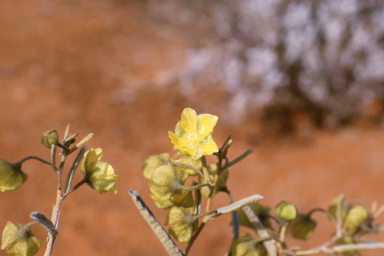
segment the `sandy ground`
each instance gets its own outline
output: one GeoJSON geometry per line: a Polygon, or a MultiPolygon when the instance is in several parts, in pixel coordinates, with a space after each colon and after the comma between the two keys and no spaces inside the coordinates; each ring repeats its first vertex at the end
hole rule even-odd
{"type": "MultiPolygon", "coordinates": [[[[96,135],[88,145],[93,148],[102,147],[104,151],[103,160],[110,163],[120,177],[117,182],[118,194],[107,193],[101,196],[85,185],[63,202],[59,231],[53,255],[167,255],[126,194],[129,188],[138,189],[161,223],[165,221],[166,212],[157,209],[147,196],[149,192],[147,181],[141,176],[141,166],[146,156],[173,151],[166,131],[173,130],[184,107],[192,107],[199,113],[217,114],[218,104],[227,100],[219,91],[201,90],[196,97],[204,98],[204,104],[188,99],[180,93],[177,84],[166,85],[169,73],[182,68],[184,51],[188,45],[187,39],[146,20],[144,5],[134,1],[82,1],[23,1],[3,1],[0,11],[0,157],[14,162],[28,155],[36,155],[49,160],[49,151],[39,144],[42,131],[56,127],[61,137],[68,122],[72,125],[71,132],[80,132],[80,138],[93,131],[96,135]]],[[[237,199],[258,193],[265,197],[264,203],[273,207],[282,200],[293,202],[304,213],[315,207],[327,207],[332,198],[342,193],[349,199],[359,198],[369,205],[375,200],[380,204],[384,203],[382,196],[384,173],[384,134],[381,128],[355,125],[333,132],[311,130],[303,137],[277,140],[267,143],[259,143],[255,140],[257,128],[253,122],[245,121],[235,126],[219,120],[213,137],[219,145],[231,131],[234,142],[229,156],[234,158],[249,148],[255,149],[250,156],[230,170],[229,188],[237,199]]],[[[50,216],[55,199],[55,177],[50,168],[34,161],[23,164],[23,169],[28,175],[28,181],[16,192],[0,193],[0,227],[4,227],[6,222],[29,223],[29,212],[38,211],[50,216]]],[[[209,223],[189,255],[224,255],[229,246],[231,231],[229,216],[223,216],[209,223]]],[[[319,227],[314,236],[307,244],[299,242],[304,248],[322,243],[334,231],[326,217],[316,213],[315,218],[326,225],[319,227]]],[[[43,255],[46,234],[44,229],[37,227],[32,229],[42,242],[42,248],[37,255],[43,255]]],[[[219,195],[213,206],[224,206],[229,199],[219,195]]],[[[369,253],[362,255],[380,255],[380,252],[369,253]]],[[[79,172],[75,180],[82,179],[79,172]]]]}

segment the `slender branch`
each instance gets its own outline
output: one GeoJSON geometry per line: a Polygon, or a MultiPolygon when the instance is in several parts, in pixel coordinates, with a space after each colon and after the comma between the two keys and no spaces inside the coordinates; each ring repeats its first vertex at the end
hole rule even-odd
{"type": "Polygon", "coordinates": [[[312,215],[313,213],[319,211],[317,212],[322,212],[327,214],[328,216],[328,211],[325,210],[321,208],[315,208],[311,210],[308,214],[308,215],[312,215]]]}
{"type": "Polygon", "coordinates": [[[279,240],[283,242],[284,244],[285,240],[286,234],[288,226],[288,222],[284,223],[281,227],[279,236],[279,240]]]}
{"type": "Polygon", "coordinates": [[[184,253],[185,256],[188,254],[192,246],[196,239],[199,235],[204,227],[206,223],[205,221],[204,223],[204,219],[203,221],[200,225],[197,230],[193,235],[189,241],[184,253]]]}
{"type": "Polygon", "coordinates": [[[175,183],[173,186],[177,189],[185,190],[188,191],[192,191],[198,189],[202,187],[209,186],[211,186],[210,183],[203,183],[192,186],[187,186],[175,183]]]}
{"type": "Polygon", "coordinates": [[[50,165],[51,165],[51,163],[39,157],[35,156],[28,156],[26,157],[25,157],[18,162],[19,163],[21,164],[26,161],[30,159],[34,159],[39,161],[45,164],[50,165]]]}
{"type": "Polygon", "coordinates": [[[239,162],[249,155],[249,154],[253,152],[253,150],[252,149],[248,149],[247,151],[240,156],[234,160],[226,164],[223,168],[224,169],[226,169],[230,167],[239,162]]]}
{"type": "Polygon", "coordinates": [[[79,134],[80,133],[77,133],[73,134],[67,137],[64,141],[64,146],[67,146],[73,143],[73,141],[79,134]]]}
{"type": "MultiPolygon", "coordinates": [[[[267,238],[271,237],[269,233],[268,233],[263,225],[257,216],[248,205],[242,207],[242,209],[247,216],[249,220],[253,226],[257,231],[261,238],[267,238]]],[[[266,240],[268,241],[263,242],[263,243],[267,250],[269,255],[271,256],[275,256],[277,255],[276,250],[276,246],[274,241],[266,240]]]]}
{"type": "Polygon", "coordinates": [[[143,217],[149,225],[160,241],[170,256],[184,256],[184,255],[170,237],[169,235],[164,229],[154,216],[153,214],[148,208],[138,192],[131,189],[128,192],[135,205],[138,209],[143,217]]]}
{"type": "Polygon", "coordinates": [[[379,217],[384,211],[384,205],[383,205],[373,214],[373,218],[375,219],[379,217]]]}
{"type": "Polygon", "coordinates": [[[223,151],[225,146],[231,138],[231,133],[229,133],[221,148],[222,153],[223,151]]]}
{"type": "Polygon", "coordinates": [[[184,163],[172,162],[173,165],[178,166],[185,167],[191,169],[197,173],[200,177],[204,178],[204,175],[202,171],[190,165],[184,163]]]}
{"type": "Polygon", "coordinates": [[[336,229],[336,236],[339,236],[339,238],[342,234],[342,228],[343,224],[342,215],[343,205],[345,198],[346,197],[342,194],[341,194],[337,203],[337,212],[336,229]]]}
{"type": "Polygon", "coordinates": [[[88,142],[94,135],[94,133],[91,133],[89,134],[85,137],[78,143],[74,146],[68,151],[68,154],[72,154],[71,153],[79,148],[80,148],[88,142]]]}
{"type": "Polygon", "coordinates": [[[72,188],[67,191],[63,194],[63,201],[67,196],[67,195],[71,193],[77,189],[82,185],[86,183],[86,179],[84,179],[79,182],[72,188]]]}
{"type": "Polygon", "coordinates": [[[384,247],[384,242],[380,242],[375,243],[371,243],[355,244],[349,244],[337,245],[333,247],[333,250],[336,252],[342,252],[355,250],[370,249],[383,249],[384,247]]]}
{"type": "MultiPolygon", "coordinates": [[[[61,185],[62,181],[62,172],[66,158],[66,154],[63,152],[59,167],[57,171],[56,170],[57,182],[57,191],[56,202],[54,208],[53,214],[51,220],[55,227],[57,230],[60,211],[61,204],[64,198],[62,196],[62,189],[61,185]]],[[[55,239],[56,237],[51,233],[49,233],[48,236],[47,246],[45,251],[44,256],[51,256],[55,239]]]]}
{"type": "Polygon", "coordinates": [[[56,151],[57,147],[56,145],[52,145],[51,150],[51,165],[54,172],[56,173],[57,169],[56,168],[56,151]]]}
{"type": "Polygon", "coordinates": [[[80,149],[80,150],[68,173],[67,179],[66,182],[64,189],[64,193],[66,193],[70,188],[73,178],[73,177],[78,166],[80,162],[84,155],[87,148],[87,146],[85,146],[80,149]]]}
{"type": "Polygon", "coordinates": [[[66,129],[64,135],[64,140],[66,140],[69,134],[70,124],[67,124],[66,129]]]}

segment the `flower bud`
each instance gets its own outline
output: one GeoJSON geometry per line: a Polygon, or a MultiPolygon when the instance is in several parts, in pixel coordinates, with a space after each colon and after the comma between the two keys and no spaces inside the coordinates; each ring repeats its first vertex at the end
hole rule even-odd
{"type": "Polygon", "coordinates": [[[168,200],[175,194],[181,194],[181,189],[177,186],[183,185],[188,177],[187,173],[170,164],[162,165],[156,168],[152,174],[150,182],[149,181],[150,190],[156,198],[160,201],[164,201],[168,200]]]}
{"type": "Polygon", "coordinates": [[[275,214],[281,219],[288,221],[294,220],[297,216],[297,211],[296,207],[292,204],[284,201],[281,201],[275,208],[275,214]]]}
{"type": "Polygon", "coordinates": [[[163,154],[152,156],[148,156],[145,160],[142,167],[143,174],[145,178],[150,179],[154,170],[158,167],[162,165],[164,165],[168,163],[170,159],[170,155],[167,153],[163,153],[163,154]]]}
{"type": "Polygon", "coordinates": [[[13,163],[15,164],[10,163],[4,159],[0,159],[0,191],[3,192],[7,190],[12,190],[12,191],[16,190],[26,181],[27,177],[25,173],[21,171],[21,163],[13,163]]]}
{"type": "Polygon", "coordinates": [[[232,256],[266,256],[267,252],[262,244],[253,239],[252,238],[249,234],[246,234],[246,235],[233,241],[231,247],[231,252],[232,256]]]}
{"type": "Polygon", "coordinates": [[[92,149],[86,152],[84,156],[84,159],[81,166],[81,170],[85,176],[86,182],[90,187],[94,189],[101,194],[106,193],[104,192],[110,191],[116,194],[117,192],[117,188],[114,184],[119,176],[114,173],[114,169],[109,163],[100,161],[103,154],[101,147],[96,149],[92,149]]]}
{"type": "Polygon", "coordinates": [[[14,256],[31,256],[37,253],[40,248],[40,243],[38,239],[34,236],[30,229],[32,227],[24,224],[17,224],[8,221],[3,231],[2,238],[2,242],[1,249],[4,250],[5,248],[8,254],[14,256]]]}
{"type": "MultiPolygon", "coordinates": [[[[333,217],[334,220],[337,220],[337,209],[340,198],[341,197],[336,197],[332,200],[331,204],[328,209],[329,214],[333,217]]],[[[343,201],[342,204],[341,215],[342,219],[342,223],[344,223],[345,219],[350,208],[350,203],[343,201]]]]}
{"type": "Polygon", "coordinates": [[[58,135],[56,130],[54,129],[53,129],[43,132],[43,136],[41,138],[41,144],[48,148],[51,148],[51,146],[58,143],[58,135]]]}
{"type": "Polygon", "coordinates": [[[309,215],[307,215],[299,214],[295,220],[291,223],[291,233],[293,237],[299,239],[303,239],[303,240],[307,239],[312,235],[317,223],[313,220],[311,219],[309,215]]]}
{"type": "Polygon", "coordinates": [[[172,235],[177,241],[182,242],[188,242],[191,238],[193,233],[197,227],[197,223],[194,217],[193,212],[193,208],[186,208],[172,207],[169,213],[168,213],[165,225],[172,225],[167,232],[172,235]]]}
{"type": "Polygon", "coordinates": [[[193,206],[194,204],[193,197],[191,191],[181,191],[181,194],[175,194],[170,197],[171,198],[165,201],[162,201],[159,199],[154,195],[152,194],[148,196],[155,202],[156,206],[162,209],[166,209],[170,208],[174,206],[180,207],[181,206],[188,208],[193,206]]]}
{"type": "Polygon", "coordinates": [[[345,229],[347,233],[353,234],[360,230],[360,226],[362,223],[368,219],[368,213],[366,209],[362,206],[361,205],[357,205],[352,208],[349,211],[345,221],[345,229]]]}

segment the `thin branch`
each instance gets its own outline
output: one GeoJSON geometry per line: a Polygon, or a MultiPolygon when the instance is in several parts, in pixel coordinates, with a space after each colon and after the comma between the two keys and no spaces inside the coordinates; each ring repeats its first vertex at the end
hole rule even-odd
{"type": "Polygon", "coordinates": [[[371,243],[355,244],[349,244],[337,245],[332,248],[335,252],[342,252],[355,250],[370,249],[384,249],[384,242],[379,242],[375,243],[371,243]]]}
{"type": "Polygon", "coordinates": [[[28,156],[26,157],[25,157],[18,162],[19,163],[21,164],[22,163],[28,160],[33,159],[37,160],[45,164],[50,165],[51,165],[51,163],[39,157],[35,156],[28,156]]]}
{"type": "Polygon", "coordinates": [[[252,149],[248,149],[247,151],[240,156],[234,160],[226,164],[225,165],[223,168],[224,169],[226,169],[230,167],[239,162],[249,155],[249,154],[253,152],[253,150],[252,149]]]}
{"type": "Polygon", "coordinates": [[[170,237],[166,231],[153,215],[153,214],[146,205],[137,191],[130,189],[128,193],[141,214],[161,242],[163,246],[170,256],[185,256],[173,241],[170,237]]]}
{"type": "MultiPolygon", "coordinates": [[[[257,216],[248,205],[242,207],[242,209],[247,216],[249,220],[254,227],[257,231],[261,238],[267,238],[271,237],[257,216]]],[[[269,256],[277,256],[276,247],[275,242],[270,240],[266,241],[263,242],[263,243],[267,250],[269,256]]]]}
{"type": "Polygon", "coordinates": [[[184,163],[172,162],[173,165],[178,166],[185,167],[191,169],[197,173],[200,177],[204,178],[204,175],[202,171],[190,165],[184,163]]]}

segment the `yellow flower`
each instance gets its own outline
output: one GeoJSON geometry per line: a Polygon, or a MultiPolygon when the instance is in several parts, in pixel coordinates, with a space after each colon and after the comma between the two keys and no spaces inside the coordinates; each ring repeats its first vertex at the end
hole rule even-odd
{"type": "Polygon", "coordinates": [[[212,136],[213,129],[216,124],[218,120],[218,117],[210,114],[203,114],[197,115],[195,110],[189,108],[185,108],[182,113],[181,117],[181,121],[178,122],[175,129],[175,133],[170,131],[168,132],[171,142],[174,146],[180,153],[189,155],[196,159],[197,159],[205,155],[211,155],[219,150],[215,142],[213,141],[212,136]]]}
{"type": "Polygon", "coordinates": [[[115,174],[112,166],[106,162],[99,161],[103,154],[101,147],[96,149],[92,149],[86,152],[84,156],[84,159],[81,166],[81,170],[85,176],[86,182],[90,187],[94,189],[101,194],[106,193],[104,192],[110,191],[116,194],[117,192],[117,188],[114,184],[119,176],[115,174]]]}
{"type": "Polygon", "coordinates": [[[2,243],[1,248],[2,250],[6,249],[8,254],[14,256],[31,256],[37,253],[40,247],[40,243],[38,239],[34,236],[30,229],[32,227],[24,224],[17,224],[8,221],[3,231],[2,238],[2,243]]]}
{"type": "Polygon", "coordinates": [[[16,190],[26,181],[27,177],[25,173],[21,171],[21,163],[13,163],[15,164],[10,163],[4,159],[0,159],[0,191],[3,192],[7,190],[16,190]]]}

